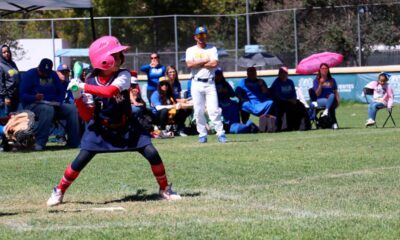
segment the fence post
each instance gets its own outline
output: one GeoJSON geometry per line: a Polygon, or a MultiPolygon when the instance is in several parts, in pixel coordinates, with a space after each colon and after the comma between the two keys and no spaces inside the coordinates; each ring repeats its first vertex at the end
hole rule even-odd
{"type": "Polygon", "coordinates": [[[249,11],[249,0],[246,0],[246,25],[247,41],[247,45],[250,45],[250,26],[249,11]]]}
{"type": "Polygon", "coordinates": [[[236,14],[235,19],[235,71],[239,70],[238,69],[238,17],[236,14]]]}
{"type": "Polygon", "coordinates": [[[298,59],[298,46],[297,29],[297,24],[296,9],[293,9],[293,18],[294,30],[294,34],[295,56],[295,62],[294,66],[297,67],[298,59]]]}
{"type": "Polygon", "coordinates": [[[178,50],[178,38],[177,21],[177,15],[174,15],[174,30],[175,38],[174,36],[175,40],[175,66],[177,71],[179,72],[179,67],[178,50]]]}
{"type": "Polygon", "coordinates": [[[52,18],[51,23],[51,30],[52,44],[53,60],[52,58],[53,62],[53,68],[56,69],[55,54],[55,32],[54,25],[54,21],[52,18]]]}
{"type": "Polygon", "coordinates": [[[111,20],[112,20],[110,16],[108,19],[109,36],[112,36],[112,25],[111,20]]]}
{"type": "Polygon", "coordinates": [[[364,8],[359,6],[357,9],[357,26],[358,44],[358,65],[361,66],[362,66],[362,60],[361,37],[360,17],[361,16],[359,15],[364,13],[364,8]]]}
{"type": "Polygon", "coordinates": [[[138,72],[139,72],[139,62],[138,53],[138,49],[136,46],[135,55],[135,59],[134,57],[135,61],[135,65],[134,65],[138,72]]]}

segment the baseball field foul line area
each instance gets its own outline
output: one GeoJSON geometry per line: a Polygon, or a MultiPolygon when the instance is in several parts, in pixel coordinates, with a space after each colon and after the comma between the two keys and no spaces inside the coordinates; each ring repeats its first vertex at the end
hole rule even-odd
{"type": "MultiPolygon", "coordinates": [[[[16,153],[0,153],[0,239],[235,239],[270,239],[274,238],[293,239],[397,239],[400,234],[400,162],[397,149],[400,149],[400,129],[389,125],[384,128],[364,128],[367,105],[345,104],[337,109],[339,130],[314,130],[303,132],[268,133],[228,135],[228,144],[219,144],[215,136],[210,136],[206,144],[197,143],[197,136],[158,139],[153,142],[159,151],[175,190],[183,197],[180,201],[159,200],[157,185],[151,173],[149,163],[137,153],[100,154],[95,157],[66,193],[63,204],[50,208],[46,208],[46,201],[65,168],[78,153],[78,149],[66,150],[54,145],[44,152],[16,153]]],[[[394,111],[394,119],[400,119],[400,111],[394,111]]],[[[383,114],[378,114],[378,122],[382,122],[383,114]]]]}

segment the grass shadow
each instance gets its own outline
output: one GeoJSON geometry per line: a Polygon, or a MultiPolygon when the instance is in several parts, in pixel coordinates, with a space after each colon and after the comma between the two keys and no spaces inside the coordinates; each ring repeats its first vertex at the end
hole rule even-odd
{"type": "Polygon", "coordinates": [[[228,143],[239,142],[257,142],[260,140],[256,139],[242,140],[234,140],[228,139],[228,143]]]}
{"type": "Polygon", "coordinates": [[[60,151],[72,149],[72,148],[67,146],[61,145],[47,145],[44,150],[40,151],[37,151],[32,148],[21,149],[15,148],[6,149],[0,150],[8,153],[22,153],[26,154],[38,152],[37,153],[43,152],[47,152],[60,151]]]}
{"type": "Polygon", "coordinates": [[[197,197],[203,194],[200,192],[196,192],[194,193],[186,193],[180,194],[182,198],[183,197],[197,197]]]}
{"type": "Polygon", "coordinates": [[[7,216],[12,216],[20,214],[15,212],[8,213],[0,212],[0,217],[7,216]]]}
{"type": "MultiPolygon", "coordinates": [[[[136,202],[149,201],[153,201],[162,200],[159,194],[154,194],[156,193],[150,194],[146,194],[147,190],[145,189],[138,189],[136,193],[137,194],[125,196],[124,198],[108,201],[106,201],[102,204],[116,203],[125,202],[136,202]]],[[[201,195],[200,191],[195,193],[189,193],[179,194],[183,197],[196,197],[201,195]]]]}
{"type": "Polygon", "coordinates": [[[89,205],[102,204],[98,202],[84,201],[72,201],[70,202],[62,202],[65,203],[72,203],[85,205],[89,205]]]}
{"type": "Polygon", "coordinates": [[[136,193],[136,194],[125,196],[124,198],[112,200],[110,201],[106,201],[102,204],[116,203],[121,202],[134,202],[149,201],[153,201],[160,200],[160,198],[159,194],[154,194],[156,193],[150,194],[146,194],[147,190],[145,189],[138,189],[136,193]]]}
{"type": "Polygon", "coordinates": [[[44,151],[53,151],[68,150],[73,148],[67,146],[61,145],[50,145],[46,146],[46,147],[44,151]]]}

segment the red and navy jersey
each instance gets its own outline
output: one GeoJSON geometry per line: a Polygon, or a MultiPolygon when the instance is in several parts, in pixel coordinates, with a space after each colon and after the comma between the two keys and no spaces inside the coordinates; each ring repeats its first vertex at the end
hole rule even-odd
{"type": "Polygon", "coordinates": [[[145,134],[142,129],[134,119],[132,119],[129,91],[130,85],[130,73],[126,70],[122,69],[116,73],[107,83],[103,84],[98,80],[97,76],[89,76],[85,83],[91,85],[106,87],[111,85],[115,86],[119,89],[119,93],[111,97],[93,96],[95,108],[93,118],[87,123],[83,138],[82,136],[81,148],[86,150],[102,152],[115,151],[120,151],[133,150],[144,146],[151,143],[150,137],[145,134]]]}
{"type": "Polygon", "coordinates": [[[126,126],[131,115],[131,109],[130,98],[129,94],[130,82],[125,80],[127,76],[129,80],[131,75],[125,75],[130,73],[126,70],[122,70],[122,69],[114,75],[106,84],[103,84],[98,81],[97,77],[92,77],[86,80],[86,84],[89,84],[99,86],[108,86],[113,85],[119,88],[120,92],[116,95],[111,98],[102,97],[96,96],[92,96],[95,104],[94,120],[96,123],[103,124],[113,129],[122,128],[126,126]]]}

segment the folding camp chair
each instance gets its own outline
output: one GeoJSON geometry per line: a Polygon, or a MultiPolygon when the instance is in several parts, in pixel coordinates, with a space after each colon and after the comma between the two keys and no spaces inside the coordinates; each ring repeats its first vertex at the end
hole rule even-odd
{"type": "MultiPolygon", "coordinates": [[[[396,124],[392,115],[393,108],[382,107],[377,110],[383,109],[387,109],[386,110],[388,114],[388,115],[382,127],[383,129],[387,123],[390,118],[392,122],[395,127],[396,127],[396,124]]],[[[368,105],[371,102],[369,98],[373,96],[374,90],[375,89],[368,88],[364,87],[366,88],[363,88],[363,91],[366,102],[368,105]]],[[[377,124],[376,120],[375,122],[375,126],[378,127],[377,124]]]]}
{"type": "Polygon", "coordinates": [[[329,127],[325,126],[324,125],[321,120],[321,116],[323,112],[326,108],[327,107],[323,106],[313,105],[316,103],[317,97],[313,88],[308,89],[310,100],[309,116],[310,116],[311,129],[314,125],[316,129],[325,128],[330,128],[330,125],[329,127]]]}

